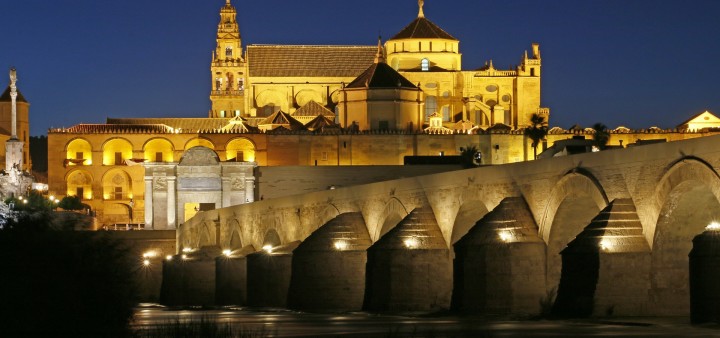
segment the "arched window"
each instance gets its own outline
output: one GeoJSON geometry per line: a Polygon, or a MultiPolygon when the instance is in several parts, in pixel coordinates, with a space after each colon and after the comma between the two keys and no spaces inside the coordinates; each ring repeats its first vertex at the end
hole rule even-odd
{"type": "Polygon", "coordinates": [[[147,162],[173,162],[174,157],[173,152],[173,145],[169,140],[165,139],[153,139],[144,144],[144,157],[147,162]]]}
{"type": "Polygon", "coordinates": [[[429,122],[429,116],[436,112],[437,112],[437,101],[435,96],[426,96],[425,101],[425,120],[429,122]]]}
{"type": "Polygon", "coordinates": [[[225,51],[226,53],[226,57],[231,58],[232,58],[233,54],[232,56],[232,47],[228,46],[225,51]]]}
{"type": "Polygon", "coordinates": [[[247,161],[255,161],[255,146],[250,140],[243,138],[237,138],[230,141],[226,146],[226,160],[233,160],[238,162],[247,161]]]}
{"type": "Polygon", "coordinates": [[[429,71],[429,60],[426,58],[425,58],[421,60],[421,70],[424,71],[429,71]]]}

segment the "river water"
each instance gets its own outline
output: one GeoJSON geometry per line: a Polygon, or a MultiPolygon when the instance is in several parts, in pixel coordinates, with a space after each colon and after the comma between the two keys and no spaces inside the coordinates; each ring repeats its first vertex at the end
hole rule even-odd
{"type": "Polygon", "coordinates": [[[573,337],[582,336],[605,337],[701,337],[720,336],[720,324],[693,326],[689,324],[689,318],[612,318],[577,320],[513,320],[505,318],[491,318],[475,316],[437,315],[430,316],[412,315],[381,315],[365,313],[327,314],[315,314],[273,309],[252,309],[232,307],[216,309],[169,309],[154,305],[147,304],[136,309],[133,324],[134,328],[141,330],[177,321],[201,321],[203,317],[213,319],[220,323],[227,323],[246,332],[265,333],[259,336],[280,337],[485,337],[573,337]]]}

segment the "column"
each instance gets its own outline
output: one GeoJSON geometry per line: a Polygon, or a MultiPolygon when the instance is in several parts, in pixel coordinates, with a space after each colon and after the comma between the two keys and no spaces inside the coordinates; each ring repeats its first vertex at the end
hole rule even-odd
{"type": "Polygon", "coordinates": [[[176,220],[177,222],[176,201],[176,176],[168,176],[167,179],[167,225],[168,229],[176,229],[177,227],[176,220]]]}
{"type": "Polygon", "coordinates": [[[227,207],[231,205],[231,196],[232,190],[231,177],[222,177],[221,180],[221,199],[222,203],[221,207],[227,207]]]}
{"type": "Polygon", "coordinates": [[[254,202],[254,180],[255,180],[254,176],[249,175],[251,176],[246,176],[245,187],[245,196],[247,203],[254,202]]]}
{"type": "Polygon", "coordinates": [[[153,180],[152,176],[144,176],[145,184],[144,198],[145,214],[145,229],[149,230],[153,228],[153,202],[152,204],[153,198],[153,180]]]}

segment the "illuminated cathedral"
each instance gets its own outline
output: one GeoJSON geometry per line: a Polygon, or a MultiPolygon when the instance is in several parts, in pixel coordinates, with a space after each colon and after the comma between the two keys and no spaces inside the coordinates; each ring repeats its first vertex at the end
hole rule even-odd
{"type": "MultiPolygon", "coordinates": [[[[490,60],[481,69],[463,70],[460,41],[427,18],[424,1],[420,0],[417,15],[390,39],[367,45],[291,45],[243,44],[235,7],[227,0],[221,10],[210,70],[210,107],[208,116],[192,118],[108,118],[104,124],[80,124],[67,128],[51,129],[48,134],[49,149],[48,162],[49,193],[59,197],[77,195],[95,210],[100,225],[120,223],[150,224],[153,215],[169,213],[168,219],[181,221],[200,208],[220,208],[229,203],[248,203],[261,198],[252,178],[253,167],[308,166],[402,165],[405,156],[458,155],[460,147],[475,146],[486,164],[498,164],[530,160],[533,156],[531,141],[522,134],[534,115],[542,117],[546,124],[550,120],[549,109],[541,106],[541,58],[539,45],[533,42],[529,51],[519,52],[519,64],[512,69],[496,69],[490,60]],[[176,178],[186,153],[197,145],[214,150],[218,182],[239,182],[227,185],[228,200],[179,201],[177,189],[185,189],[176,178]],[[228,166],[227,162],[246,163],[246,167],[228,166]],[[234,174],[225,177],[222,170],[229,170],[234,174]]],[[[553,128],[547,138],[547,143],[588,132],[553,128]]],[[[615,136],[612,142],[633,142],[633,135],[615,136]]],[[[178,223],[165,221],[164,227],[173,228],[178,223]]],[[[227,189],[222,183],[216,189],[227,189]]]]}

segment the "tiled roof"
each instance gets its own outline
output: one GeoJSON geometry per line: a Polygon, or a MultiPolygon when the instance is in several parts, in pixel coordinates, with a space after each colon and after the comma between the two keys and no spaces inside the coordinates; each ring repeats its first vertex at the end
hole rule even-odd
{"type": "Polygon", "coordinates": [[[399,87],[417,89],[417,86],[412,83],[384,62],[379,62],[372,65],[354,80],[345,87],[348,88],[397,88],[399,87]]]}
{"type": "Polygon", "coordinates": [[[289,129],[294,130],[304,129],[304,125],[298,121],[288,114],[282,111],[279,111],[269,116],[264,120],[258,124],[259,126],[264,125],[279,125],[284,126],[289,129]]]}
{"type": "Polygon", "coordinates": [[[372,46],[322,46],[300,45],[248,45],[247,50],[247,56],[249,67],[249,76],[262,77],[355,77],[372,64],[375,57],[376,47],[372,46]]]}
{"type": "Polygon", "coordinates": [[[300,116],[319,116],[321,115],[333,117],[336,115],[332,111],[318,103],[314,101],[309,101],[309,102],[295,111],[292,115],[293,117],[300,116]]]}
{"type": "Polygon", "coordinates": [[[135,124],[79,124],[72,127],[61,130],[66,133],[91,133],[102,134],[107,133],[111,134],[120,133],[134,134],[141,133],[173,133],[173,129],[165,125],[155,124],[145,124],[141,125],[135,124]]]}
{"type": "Polygon", "coordinates": [[[191,132],[204,132],[222,128],[228,124],[231,118],[107,118],[106,123],[111,125],[116,124],[144,125],[151,124],[162,124],[177,129],[184,133],[191,132]]]}
{"type": "Polygon", "coordinates": [[[339,127],[335,124],[334,120],[328,117],[322,115],[318,115],[318,116],[309,122],[305,124],[305,127],[309,130],[313,131],[317,130],[321,130],[324,128],[329,127],[334,128],[339,127]]]}
{"type": "MultiPolygon", "coordinates": [[[[0,96],[0,102],[11,102],[12,100],[10,95],[11,89],[9,85],[8,86],[4,92],[0,96]]],[[[26,99],[24,97],[18,89],[17,91],[17,95],[18,93],[16,100],[18,102],[22,102],[27,103],[26,99]]]]}
{"type": "Polygon", "coordinates": [[[445,39],[458,41],[458,40],[442,29],[424,17],[418,17],[389,40],[408,39],[426,39],[430,38],[445,39]]]}

